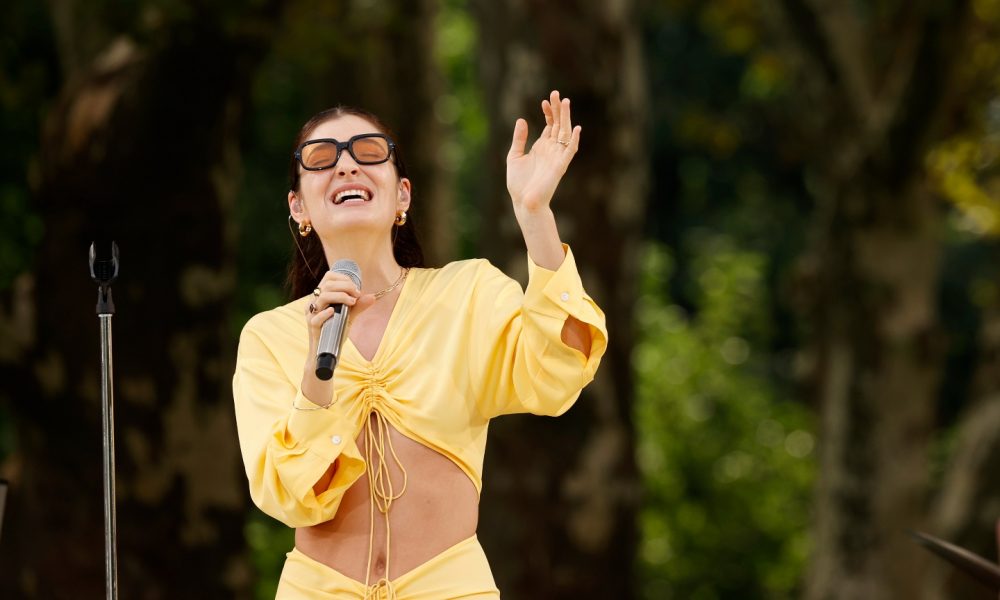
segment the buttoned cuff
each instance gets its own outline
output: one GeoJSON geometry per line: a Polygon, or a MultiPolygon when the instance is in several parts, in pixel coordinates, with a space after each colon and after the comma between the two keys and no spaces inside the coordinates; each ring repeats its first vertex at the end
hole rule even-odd
{"type": "Polygon", "coordinates": [[[593,301],[584,290],[571,248],[567,244],[563,244],[565,259],[555,271],[546,269],[538,265],[528,256],[528,266],[529,280],[525,292],[524,304],[526,308],[548,316],[565,319],[570,314],[579,320],[595,326],[603,323],[603,315],[600,315],[593,301]]]}
{"type": "Polygon", "coordinates": [[[537,316],[531,319],[538,324],[551,340],[559,340],[558,344],[577,356],[588,380],[593,377],[601,357],[606,350],[608,337],[604,313],[584,290],[572,251],[567,244],[562,244],[566,255],[560,266],[554,272],[539,266],[528,257],[529,279],[524,298],[524,310],[537,316]],[[574,348],[566,346],[561,340],[561,331],[569,315],[589,326],[591,335],[590,354],[586,355],[574,348]]]}
{"type": "Polygon", "coordinates": [[[317,410],[311,410],[318,407],[298,391],[294,401],[294,407],[311,409],[306,411],[293,408],[287,422],[288,433],[297,446],[303,446],[311,453],[320,457],[330,463],[342,453],[347,445],[345,442],[351,441],[351,425],[347,417],[335,401],[331,406],[317,410]]]}

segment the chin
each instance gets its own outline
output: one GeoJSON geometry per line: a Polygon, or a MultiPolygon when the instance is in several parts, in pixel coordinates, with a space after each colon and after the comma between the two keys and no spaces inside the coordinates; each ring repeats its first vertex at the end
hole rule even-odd
{"type": "Polygon", "coordinates": [[[376,215],[372,213],[363,214],[363,211],[357,211],[357,214],[341,214],[334,218],[324,229],[329,231],[334,234],[353,233],[357,233],[360,231],[370,231],[373,233],[380,233],[390,228],[391,224],[381,215],[376,215]]]}

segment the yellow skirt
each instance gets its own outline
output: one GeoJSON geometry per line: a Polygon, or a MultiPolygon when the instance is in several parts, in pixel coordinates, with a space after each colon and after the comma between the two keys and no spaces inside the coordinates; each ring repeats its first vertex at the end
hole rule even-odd
{"type": "Polygon", "coordinates": [[[500,596],[484,553],[475,535],[449,548],[421,565],[388,583],[377,584],[369,587],[303,554],[296,548],[288,553],[279,581],[276,600],[315,599],[440,600],[464,599],[473,600],[498,600],[500,596]]]}

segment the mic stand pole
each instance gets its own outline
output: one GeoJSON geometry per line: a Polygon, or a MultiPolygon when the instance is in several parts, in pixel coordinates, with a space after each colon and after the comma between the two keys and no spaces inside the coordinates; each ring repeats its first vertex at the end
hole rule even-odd
{"type": "Polygon", "coordinates": [[[103,470],[104,494],[106,598],[110,600],[118,600],[115,485],[114,431],[112,372],[112,338],[111,319],[115,311],[110,285],[118,276],[118,246],[111,241],[111,257],[100,260],[96,257],[95,243],[91,245],[89,254],[91,278],[99,285],[96,313],[100,321],[102,388],[103,470]]]}

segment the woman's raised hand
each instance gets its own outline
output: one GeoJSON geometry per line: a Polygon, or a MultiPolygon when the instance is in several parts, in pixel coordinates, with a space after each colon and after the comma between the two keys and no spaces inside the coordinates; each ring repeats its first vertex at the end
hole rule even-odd
{"type": "Polygon", "coordinates": [[[581,126],[572,127],[570,116],[570,100],[566,98],[560,100],[559,91],[552,91],[549,98],[542,101],[541,106],[547,124],[527,154],[525,150],[528,134],[528,124],[522,117],[516,120],[512,142],[507,158],[507,187],[513,202],[515,213],[529,213],[548,208],[557,186],[578,148],[581,131],[581,126]]]}

